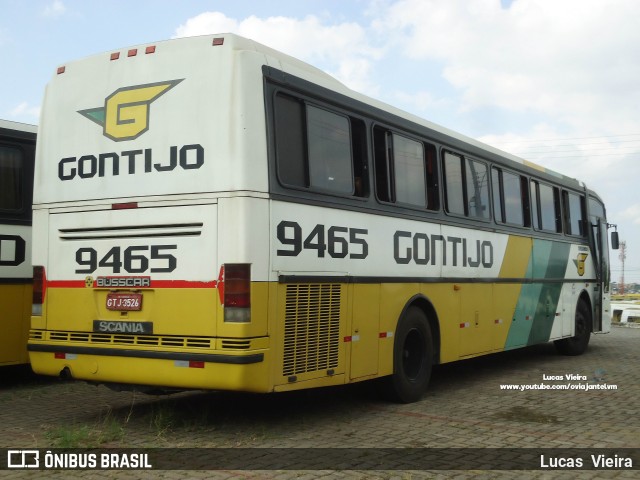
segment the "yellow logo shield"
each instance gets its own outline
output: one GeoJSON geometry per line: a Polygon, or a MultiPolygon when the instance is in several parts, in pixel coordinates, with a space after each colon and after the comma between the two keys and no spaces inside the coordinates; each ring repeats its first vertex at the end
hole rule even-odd
{"type": "Polygon", "coordinates": [[[105,99],[105,103],[103,107],[82,110],[78,112],[85,117],[103,127],[103,135],[115,141],[125,141],[137,138],[149,129],[150,104],[183,80],[183,79],[154,83],[121,88],[115,91],[105,99]]]}
{"type": "Polygon", "coordinates": [[[589,254],[585,253],[579,253],[577,256],[576,260],[574,260],[574,262],[577,268],[577,272],[579,276],[583,276],[585,272],[585,262],[589,254]]]}

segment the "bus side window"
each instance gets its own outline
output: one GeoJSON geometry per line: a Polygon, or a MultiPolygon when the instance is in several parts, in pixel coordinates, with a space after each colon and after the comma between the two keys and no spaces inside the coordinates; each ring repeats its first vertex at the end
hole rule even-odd
{"type": "Polygon", "coordinates": [[[445,151],[443,155],[443,170],[445,190],[445,206],[448,213],[486,220],[490,219],[489,190],[489,182],[487,165],[481,162],[466,158],[460,155],[445,151]]]}
{"type": "Polygon", "coordinates": [[[448,152],[444,152],[443,164],[443,168],[445,195],[445,207],[448,213],[465,215],[465,198],[464,200],[462,157],[448,152]]]}
{"type": "Polygon", "coordinates": [[[440,209],[439,187],[438,183],[437,164],[437,157],[436,146],[429,144],[425,144],[426,150],[426,169],[427,191],[427,209],[436,211],[440,209]]]}
{"type": "Polygon", "coordinates": [[[560,191],[558,187],[553,187],[553,191],[556,216],[555,220],[556,226],[556,233],[563,233],[563,222],[562,213],[561,200],[560,191]]]}
{"type": "Polygon", "coordinates": [[[305,150],[305,136],[304,127],[305,119],[303,102],[287,95],[279,94],[275,98],[275,137],[277,156],[277,170],[280,181],[285,185],[303,187],[308,187],[309,183],[305,150]]]}
{"type": "Polygon", "coordinates": [[[497,222],[501,223],[505,223],[504,207],[503,206],[505,202],[502,181],[503,177],[502,172],[500,169],[493,167],[492,170],[492,191],[493,197],[494,217],[497,222]]]}
{"type": "Polygon", "coordinates": [[[376,126],[374,130],[374,156],[376,179],[376,190],[378,199],[384,202],[396,203],[433,210],[439,210],[437,178],[435,166],[436,149],[434,145],[411,138],[376,126]]]}
{"type": "Polygon", "coordinates": [[[531,194],[532,216],[533,227],[538,230],[540,229],[539,206],[538,197],[537,182],[531,179],[530,186],[531,194]]]}
{"type": "Polygon", "coordinates": [[[308,104],[303,100],[279,92],[275,97],[275,136],[278,179],[283,185],[337,194],[363,196],[368,195],[368,183],[366,161],[366,136],[364,124],[361,120],[316,106],[308,104]]]}
{"type": "Polygon", "coordinates": [[[375,170],[376,194],[378,199],[383,202],[393,202],[395,197],[392,188],[393,182],[392,182],[390,166],[391,152],[391,133],[377,126],[373,128],[374,144],[374,158],[375,170]]]}
{"type": "Polygon", "coordinates": [[[523,207],[524,225],[526,227],[532,227],[532,208],[530,200],[529,189],[529,182],[527,178],[523,176],[520,177],[522,202],[523,207]]]}
{"type": "Polygon", "coordinates": [[[562,218],[561,214],[559,189],[539,182],[532,179],[531,184],[533,209],[534,213],[534,227],[539,230],[558,233],[562,233],[562,218]]]}
{"type": "Polygon", "coordinates": [[[323,190],[350,195],[354,193],[354,188],[350,134],[350,127],[348,117],[331,112],[311,105],[307,105],[307,140],[310,186],[323,190]]]}
{"type": "Polygon", "coordinates": [[[369,175],[368,164],[367,141],[366,128],[365,124],[362,120],[350,117],[353,155],[353,165],[355,196],[360,197],[369,197],[369,175]]]}
{"type": "Polygon", "coordinates": [[[22,153],[20,149],[12,147],[0,145],[0,210],[9,211],[17,211],[22,209],[23,205],[22,176],[22,153]]]}
{"type": "Polygon", "coordinates": [[[563,190],[563,209],[565,220],[565,233],[569,235],[580,236],[585,236],[586,232],[584,226],[584,214],[585,210],[584,205],[584,197],[574,193],[563,190]]]}
{"type": "Polygon", "coordinates": [[[489,196],[489,183],[487,167],[484,163],[469,159],[466,159],[466,187],[468,207],[467,212],[467,216],[483,219],[490,219],[489,196]]]}
{"type": "Polygon", "coordinates": [[[495,218],[497,222],[518,226],[530,226],[529,210],[526,192],[527,179],[519,175],[502,170],[502,168],[492,167],[492,183],[494,206],[495,218]]]}
{"type": "Polygon", "coordinates": [[[394,189],[396,193],[396,202],[411,205],[422,207],[426,207],[426,196],[425,159],[424,148],[421,143],[403,136],[393,133],[392,135],[393,155],[394,189]]]}

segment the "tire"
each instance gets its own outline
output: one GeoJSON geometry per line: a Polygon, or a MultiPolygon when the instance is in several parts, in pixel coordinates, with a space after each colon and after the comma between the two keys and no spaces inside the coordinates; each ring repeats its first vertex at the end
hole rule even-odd
{"type": "Polygon", "coordinates": [[[395,334],[393,360],[393,374],[383,379],[384,393],[388,399],[401,403],[410,403],[420,400],[427,388],[431,374],[433,359],[433,344],[431,330],[425,313],[417,307],[411,306],[406,311],[399,322],[395,334]]]}
{"type": "Polygon", "coordinates": [[[560,354],[572,356],[580,355],[586,351],[589,343],[592,326],[592,322],[591,313],[588,305],[585,301],[580,300],[577,305],[575,317],[575,336],[568,338],[554,341],[554,345],[560,354]]]}

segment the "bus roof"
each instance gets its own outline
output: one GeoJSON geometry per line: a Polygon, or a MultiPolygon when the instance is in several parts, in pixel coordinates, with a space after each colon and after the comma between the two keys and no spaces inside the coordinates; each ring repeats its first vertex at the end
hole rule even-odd
{"type": "Polygon", "coordinates": [[[0,129],[13,130],[26,132],[33,133],[37,133],[37,126],[23,123],[0,119],[0,129]]]}
{"type": "Polygon", "coordinates": [[[571,183],[580,184],[578,180],[514,155],[442,126],[378,100],[360,93],[349,88],[334,77],[327,73],[300,60],[259,43],[233,34],[222,34],[214,36],[221,36],[231,39],[232,47],[241,50],[251,49],[269,56],[273,57],[281,62],[282,70],[350,97],[440,133],[461,142],[533,169],[538,172],[542,172],[564,181],[571,183]]]}

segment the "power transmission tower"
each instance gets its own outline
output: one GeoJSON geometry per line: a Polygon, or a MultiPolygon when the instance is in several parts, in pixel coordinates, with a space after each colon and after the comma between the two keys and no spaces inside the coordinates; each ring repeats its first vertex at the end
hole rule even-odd
{"type": "Polygon", "coordinates": [[[621,260],[622,268],[622,272],[619,289],[619,294],[624,295],[625,291],[625,284],[624,277],[626,253],[626,241],[622,241],[621,243],[620,241],[620,246],[619,259],[621,260]]]}

